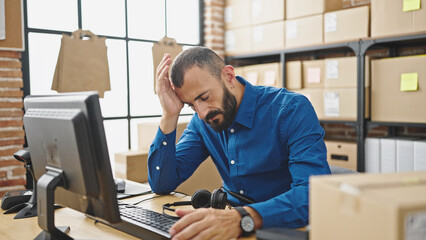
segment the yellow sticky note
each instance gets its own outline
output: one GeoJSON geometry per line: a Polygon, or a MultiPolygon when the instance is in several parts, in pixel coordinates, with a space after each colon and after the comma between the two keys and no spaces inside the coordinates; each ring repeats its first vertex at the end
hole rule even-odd
{"type": "Polygon", "coordinates": [[[418,73],[403,73],[402,75],[401,73],[401,78],[400,91],[417,91],[418,87],[418,73]]]}
{"type": "Polygon", "coordinates": [[[403,3],[403,12],[412,11],[420,9],[421,5],[421,0],[404,0],[403,3]]]}

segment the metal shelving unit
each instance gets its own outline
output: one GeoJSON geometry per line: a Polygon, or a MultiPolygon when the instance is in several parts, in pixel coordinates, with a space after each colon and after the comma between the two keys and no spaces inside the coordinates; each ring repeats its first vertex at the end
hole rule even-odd
{"type": "MultiPolygon", "coordinates": [[[[320,120],[320,123],[333,123],[342,124],[355,128],[357,147],[357,161],[358,171],[365,172],[365,139],[369,130],[379,126],[386,126],[395,127],[399,126],[418,127],[426,127],[426,123],[407,123],[373,122],[365,118],[365,58],[367,51],[376,48],[396,48],[406,46],[426,46],[426,33],[421,33],[417,34],[382,38],[371,38],[354,41],[297,48],[285,49],[260,53],[246,54],[226,57],[225,60],[228,63],[240,63],[244,65],[256,64],[266,62],[280,62],[285,63],[288,56],[314,56],[326,53],[352,51],[357,58],[357,121],[340,121],[320,120]]],[[[285,86],[285,77],[286,73],[285,64],[282,64],[282,74],[283,86],[285,86]]]]}

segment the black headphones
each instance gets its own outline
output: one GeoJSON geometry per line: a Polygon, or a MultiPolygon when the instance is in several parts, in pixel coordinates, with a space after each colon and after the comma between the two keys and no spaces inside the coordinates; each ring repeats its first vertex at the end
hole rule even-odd
{"type": "Polygon", "coordinates": [[[211,194],[209,191],[202,189],[196,191],[192,196],[190,201],[181,201],[172,203],[168,203],[163,205],[163,215],[167,216],[167,217],[175,219],[179,219],[179,217],[173,216],[166,213],[165,210],[174,211],[176,210],[172,206],[178,206],[191,205],[195,208],[207,208],[211,207],[217,209],[225,209],[226,205],[236,206],[237,204],[228,200],[227,197],[227,193],[239,200],[248,204],[256,203],[255,201],[249,197],[227,190],[225,191],[223,187],[214,190],[211,194]]]}

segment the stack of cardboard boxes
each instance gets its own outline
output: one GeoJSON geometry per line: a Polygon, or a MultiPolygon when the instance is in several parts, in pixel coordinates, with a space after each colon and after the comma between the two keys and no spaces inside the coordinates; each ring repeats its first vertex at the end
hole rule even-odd
{"type": "Polygon", "coordinates": [[[369,6],[364,6],[371,1],[323,0],[227,0],[225,10],[225,48],[227,56],[246,54],[257,52],[277,51],[286,48],[300,47],[327,43],[356,40],[369,37],[369,6]]]}
{"type": "MultiPolygon", "coordinates": [[[[146,122],[138,124],[138,151],[128,151],[115,154],[115,167],[114,176],[117,178],[121,178],[143,183],[148,181],[147,161],[149,149],[151,144],[154,139],[159,128],[159,122],[146,122]]],[[[183,192],[191,196],[197,189],[204,189],[211,191],[222,186],[222,181],[216,167],[210,157],[198,167],[194,174],[177,188],[177,191],[183,192]]],[[[187,119],[180,118],[176,131],[176,144],[186,128],[188,123],[187,119]]]]}
{"type": "MultiPolygon", "coordinates": [[[[286,85],[287,89],[303,94],[310,100],[320,120],[331,120],[356,121],[357,117],[357,57],[342,57],[340,58],[331,58],[315,60],[301,61],[290,61],[286,63],[286,85]]],[[[366,117],[369,117],[369,69],[368,58],[366,58],[365,88],[366,96],[366,117]]]]}
{"type": "Polygon", "coordinates": [[[283,49],[284,47],[284,17],[285,11],[284,0],[227,0],[226,4],[224,17],[225,21],[225,46],[227,55],[232,55],[249,53],[254,51],[261,52],[272,50],[283,49]]]}
{"type": "Polygon", "coordinates": [[[385,37],[416,33],[426,31],[426,9],[422,6],[426,5],[426,0],[300,0],[227,0],[225,10],[225,49],[228,56],[258,52],[275,51],[289,48],[319,45],[326,43],[353,41],[370,37],[385,37]]]}
{"type": "Polygon", "coordinates": [[[267,63],[263,64],[251,65],[243,67],[236,67],[235,72],[236,76],[241,76],[253,85],[271,86],[281,88],[283,87],[282,78],[282,64],[278,63],[267,63]]]}

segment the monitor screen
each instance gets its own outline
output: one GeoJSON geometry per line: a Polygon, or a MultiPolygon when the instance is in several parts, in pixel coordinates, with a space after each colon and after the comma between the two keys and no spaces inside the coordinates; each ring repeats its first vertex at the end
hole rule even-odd
{"type": "Polygon", "coordinates": [[[24,119],[24,125],[34,171],[35,179],[40,179],[49,169],[60,169],[63,173],[65,185],[56,188],[54,197],[55,203],[68,207],[95,217],[101,218],[111,223],[116,223],[120,221],[115,187],[108,152],[98,95],[94,93],[69,93],[65,94],[42,96],[27,96],[24,101],[25,112],[24,119]]]}

